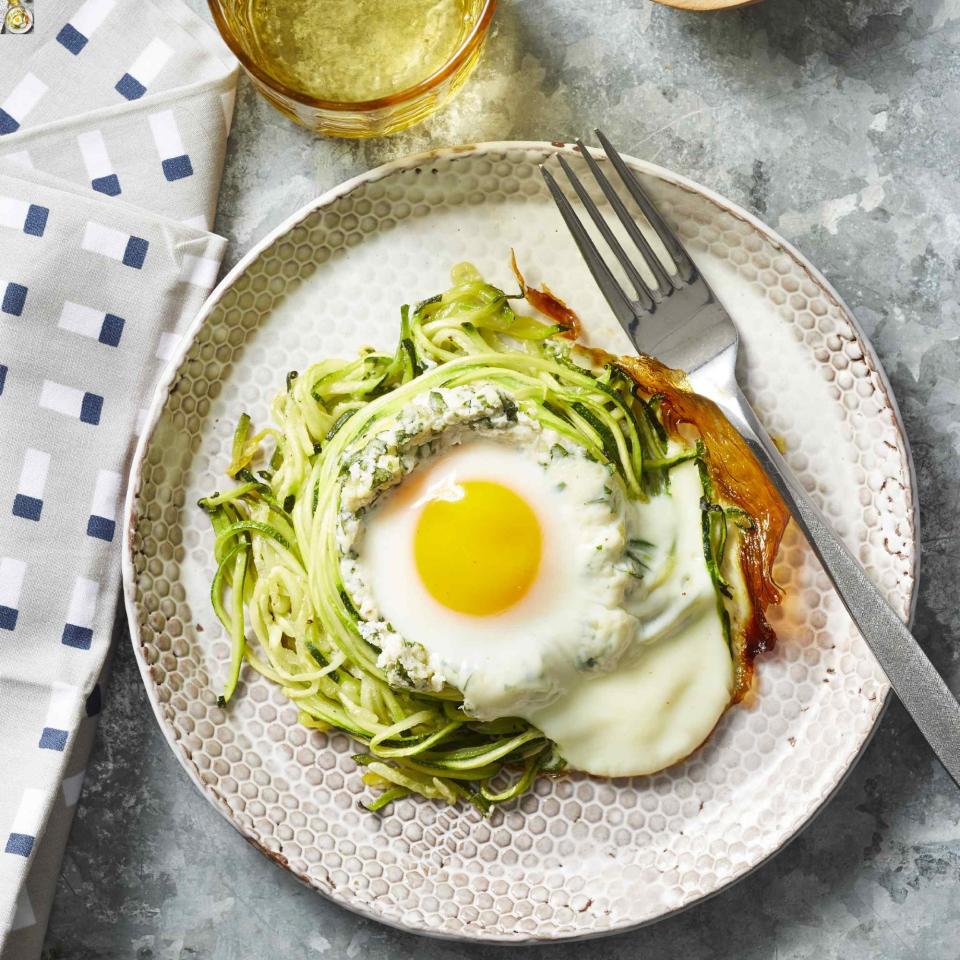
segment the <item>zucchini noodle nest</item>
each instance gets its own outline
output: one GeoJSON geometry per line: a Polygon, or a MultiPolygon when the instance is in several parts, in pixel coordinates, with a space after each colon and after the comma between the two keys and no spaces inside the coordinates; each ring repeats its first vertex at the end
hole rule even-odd
{"type": "Polygon", "coordinates": [[[564,763],[551,741],[527,721],[509,718],[482,722],[463,713],[463,693],[446,685],[436,690],[378,667],[379,648],[363,637],[361,620],[341,574],[345,485],[360,472],[372,473],[374,489],[399,480],[397,464],[415,444],[430,444],[435,436],[412,437],[395,428],[393,447],[382,439],[384,428],[402,422],[402,414],[418,401],[430,403],[431,392],[469,386],[496,391],[496,417],[516,420],[518,411],[580,448],[619,477],[626,497],[644,499],[665,489],[674,463],[697,458],[704,478],[704,545],[728,639],[731,631],[722,596],[729,590],[721,575],[727,516],[749,531],[748,515],[711,502],[706,448],[696,439],[670,447],[661,407],[665,395],[646,389],[624,361],[576,346],[577,318],[547,291],[528,289],[517,270],[520,292],[511,296],[484,281],[471,265],[454,267],[451,289],[401,313],[399,345],[392,355],[365,348],[354,360],[325,359],[299,374],[293,371],[272,406],[273,425],[255,434],[246,413],[238,420],[228,472],[237,485],[200,500],[214,527],[216,570],[211,589],[213,608],[232,639],[231,663],[220,703],[231,701],[244,663],[280,686],[298,708],[300,722],[313,729],[344,731],[365,748],[353,758],[362,766],[364,782],[382,792],[364,806],[373,812],[410,793],[454,804],[466,799],[483,812],[526,791],[539,773],[562,770],[564,763]],[[515,313],[510,303],[526,299],[545,319],[515,313]]]}

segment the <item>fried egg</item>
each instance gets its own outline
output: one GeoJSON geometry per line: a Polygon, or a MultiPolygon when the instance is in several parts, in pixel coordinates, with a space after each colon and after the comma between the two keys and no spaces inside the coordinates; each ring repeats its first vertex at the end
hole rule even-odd
{"type": "MultiPolygon", "coordinates": [[[[734,695],[734,667],[702,548],[699,475],[692,461],[673,468],[669,491],[646,502],[630,501],[610,469],[574,451],[502,431],[497,438],[479,437],[451,446],[420,464],[368,512],[355,563],[378,611],[405,644],[413,642],[426,651],[433,676],[463,692],[465,713],[481,720],[521,716],[537,726],[554,741],[570,767],[603,776],[636,775],[661,769],[693,752],[708,736],[734,695]],[[639,577],[627,547],[642,544],[644,573],[639,577]]],[[[403,657],[401,652],[384,648],[385,658],[403,657]]]]}
{"type": "Polygon", "coordinates": [[[629,615],[620,608],[628,575],[612,568],[603,571],[604,561],[623,549],[623,524],[609,503],[592,503],[590,542],[571,543],[570,532],[583,522],[581,507],[609,482],[609,473],[599,465],[576,456],[578,469],[571,469],[566,456],[540,464],[528,449],[489,439],[480,439],[450,448],[412,472],[370,515],[359,558],[380,611],[399,634],[422,645],[429,654],[431,669],[463,692],[468,712],[480,719],[523,715],[523,711],[556,698],[579,651],[625,642],[633,628],[629,615]],[[610,621],[606,630],[597,629],[600,621],[610,621]]]}

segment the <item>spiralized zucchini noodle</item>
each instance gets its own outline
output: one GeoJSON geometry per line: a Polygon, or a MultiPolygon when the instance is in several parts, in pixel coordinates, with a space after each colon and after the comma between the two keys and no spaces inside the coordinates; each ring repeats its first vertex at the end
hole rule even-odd
{"type": "MultiPolygon", "coordinates": [[[[366,348],[351,360],[327,359],[287,376],[286,388],[272,402],[272,425],[255,433],[248,415],[239,418],[227,473],[237,485],[199,501],[213,523],[217,569],[211,585],[212,606],[232,640],[232,654],[221,702],[226,705],[235,694],[243,662],[276,684],[299,709],[299,721],[314,730],[342,730],[365,748],[353,758],[363,767],[363,780],[381,793],[364,806],[373,812],[410,793],[454,804],[466,800],[484,812],[525,792],[539,774],[565,767],[553,744],[525,719],[478,721],[463,713],[461,692],[448,686],[438,691],[391,684],[378,663],[379,648],[363,639],[357,610],[342,581],[337,542],[340,496],[352,462],[389,451],[371,450],[379,424],[394,418],[419,396],[466,385],[495,385],[508,420],[520,410],[615,472],[629,497],[646,498],[665,489],[673,464],[697,458],[704,479],[703,520],[705,553],[732,648],[742,664],[738,682],[742,692],[749,683],[750,641],[731,636],[722,597],[729,590],[720,573],[729,519],[747,539],[761,530],[741,504],[721,505],[713,500],[713,479],[723,484],[702,440],[687,442],[679,455],[669,443],[666,422],[675,438],[677,386],[656,366],[639,371],[606,354],[576,346],[577,318],[546,290],[528,289],[514,264],[521,290],[512,296],[484,281],[472,266],[463,263],[452,270],[452,288],[401,313],[399,344],[392,354],[366,348]],[[526,300],[544,319],[515,312],[512,304],[526,300]]],[[[772,554],[759,543],[759,578],[768,583],[772,554]]],[[[770,642],[761,600],[753,605],[757,628],[770,642]]]]}

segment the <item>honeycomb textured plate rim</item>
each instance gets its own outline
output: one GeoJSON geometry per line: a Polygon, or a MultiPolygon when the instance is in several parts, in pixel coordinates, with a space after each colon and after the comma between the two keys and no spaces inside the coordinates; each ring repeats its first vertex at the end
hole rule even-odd
{"type": "MultiPolygon", "coordinates": [[[[398,159],[345,181],[306,205],[267,234],[224,277],[185,332],[177,350],[167,364],[148,411],[135,452],[124,510],[122,565],[125,604],[135,654],[153,712],[175,756],[203,795],[247,840],[310,887],[357,914],[405,930],[449,940],[482,940],[514,944],[586,939],[634,929],[673,914],[718,893],[744,877],[770,859],[815,817],[839,788],[868,743],[887,704],[889,689],[881,673],[875,684],[875,694],[865,707],[867,724],[859,734],[859,742],[846,744],[848,763],[838,765],[818,795],[807,799],[792,828],[751,859],[696,894],[641,918],[624,921],[610,915],[589,929],[561,925],[545,932],[538,929],[488,929],[477,923],[443,924],[425,919],[422,914],[387,913],[375,899],[366,902],[318,880],[289,862],[228,808],[202,777],[165,710],[145,652],[141,619],[146,620],[138,592],[138,571],[135,564],[137,523],[146,513],[139,500],[151,444],[189,352],[222,301],[268,250],[319,211],[330,208],[365,186],[437,164],[518,154],[535,164],[559,152],[575,157],[573,144],[526,141],[504,141],[440,149],[398,159]]],[[[822,274],[795,248],[749,212],[696,182],[653,164],[627,157],[628,165],[642,173],[701,200],[744,225],[772,249],[786,257],[828,301],[847,325],[871,377],[876,380],[882,395],[880,405],[892,419],[900,462],[898,481],[903,489],[904,520],[910,531],[906,552],[909,566],[900,580],[903,613],[913,616],[918,571],[916,486],[913,465],[896,401],[879,360],[850,310],[822,274]]]]}

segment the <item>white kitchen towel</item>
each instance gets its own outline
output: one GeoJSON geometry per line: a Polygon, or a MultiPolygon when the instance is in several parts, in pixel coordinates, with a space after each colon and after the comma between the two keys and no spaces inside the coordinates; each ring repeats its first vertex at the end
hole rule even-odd
{"type": "Polygon", "coordinates": [[[0,891],[0,958],[26,960],[39,956],[64,844],[80,790],[101,693],[119,585],[120,502],[138,425],[163,365],[216,280],[226,242],[211,233],[236,85],[236,64],[212,30],[177,0],[50,0],[37,6],[34,33],[0,37],[0,891]]]}

